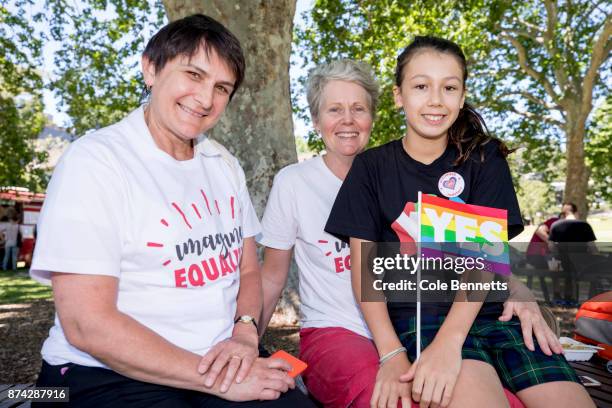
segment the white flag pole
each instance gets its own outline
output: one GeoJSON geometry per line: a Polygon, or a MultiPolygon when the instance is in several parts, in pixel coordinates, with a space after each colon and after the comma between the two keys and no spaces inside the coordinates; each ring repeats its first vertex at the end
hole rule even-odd
{"type": "MultiPolygon", "coordinates": [[[[421,294],[420,290],[421,272],[421,262],[417,262],[417,299],[416,322],[416,362],[419,359],[421,351],[421,294]]],[[[421,256],[421,224],[422,202],[422,192],[418,191],[418,231],[417,238],[418,236],[417,245],[417,261],[421,256]]]]}

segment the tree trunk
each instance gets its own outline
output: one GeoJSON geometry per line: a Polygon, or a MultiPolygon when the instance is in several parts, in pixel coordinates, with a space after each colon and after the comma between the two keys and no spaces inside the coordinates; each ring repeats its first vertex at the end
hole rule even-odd
{"type": "MultiPolygon", "coordinates": [[[[199,12],[210,16],[223,24],[238,37],[244,50],[246,62],[246,75],[242,87],[234,96],[221,120],[211,132],[211,136],[219,141],[237,156],[245,171],[250,194],[258,215],[262,216],[274,176],[282,167],[297,161],[297,157],[293,127],[289,80],[289,64],[293,31],[293,21],[297,0],[207,0],[163,0],[170,21],[199,12]]],[[[297,317],[296,311],[298,306],[296,269],[293,264],[289,277],[288,286],[279,305],[286,320],[295,321],[297,317]]]]}
{"type": "Polygon", "coordinates": [[[578,206],[579,219],[586,219],[588,212],[588,205],[587,198],[589,173],[585,161],[584,141],[585,137],[585,126],[586,118],[582,118],[580,113],[577,109],[567,112],[566,134],[567,138],[566,147],[567,168],[564,195],[564,202],[573,202],[578,206]]]}
{"type": "Polygon", "coordinates": [[[235,1],[165,0],[164,5],[171,21],[195,13],[201,13],[211,16],[229,28],[239,39],[245,52],[246,64],[246,75],[243,85],[228,106],[227,111],[212,132],[212,136],[223,144],[238,157],[245,171],[252,199],[258,213],[262,215],[273,178],[279,169],[297,160],[293,129],[289,82],[289,61],[291,49],[293,21],[295,10],[295,0],[239,0],[235,1]]]}

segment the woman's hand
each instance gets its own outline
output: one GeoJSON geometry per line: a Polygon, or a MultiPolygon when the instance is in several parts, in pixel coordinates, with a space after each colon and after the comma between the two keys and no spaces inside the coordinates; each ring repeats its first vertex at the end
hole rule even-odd
{"type": "Polygon", "coordinates": [[[279,398],[281,394],[285,392],[289,389],[295,388],[295,381],[287,374],[291,369],[290,364],[280,359],[266,358],[258,358],[253,362],[251,372],[242,383],[230,383],[230,387],[222,397],[227,400],[236,401],[273,400],[279,398]]]}
{"type": "Polygon", "coordinates": [[[411,401],[410,392],[411,382],[399,382],[401,375],[405,373],[410,369],[410,364],[405,352],[396,355],[382,364],[379,369],[377,375],[373,393],[370,403],[370,407],[375,408],[397,408],[398,398],[402,400],[402,407],[407,408],[411,408],[411,401]]]}
{"type": "Polygon", "coordinates": [[[248,375],[252,365],[259,355],[258,350],[258,336],[254,326],[250,331],[241,331],[235,330],[232,337],[221,342],[212,347],[203,357],[198,367],[199,374],[206,374],[204,381],[205,387],[212,387],[215,383],[219,375],[225,366],[229,365],[220,387],[220,392],[225,392],[230,388],[235,377],[236,383],[241,383],[248,375]]]}
{"type": "Polygon", "coordinates": [[[462,361],[461,354],[461,345],[452,342],[435,339],[421,354],[419,359],[414,363],[408,372],[400,377],[400,382],[407,382],[412,381],[412,397],[415,401],[420,402],[420,407],[425,408],[431,406],[435,407],[439,406],[443,407],[447,407],[450,403],[454,387],[456,383],[460,370],[462,361]]]}
{"type": "Polygon", "coordinates": [[[563,352],[562,347],[557,337],[548,326],[542,315],[537,302],[513,301],[508,300],[504,304],[504,309],[502,314],[499,318],[500,321],[510,321],[515,314],[520,320],[525,346],[533,352],[535,349],[533,338],[534,335],[541,349],[546,355],[559,354],[563,352]]]}

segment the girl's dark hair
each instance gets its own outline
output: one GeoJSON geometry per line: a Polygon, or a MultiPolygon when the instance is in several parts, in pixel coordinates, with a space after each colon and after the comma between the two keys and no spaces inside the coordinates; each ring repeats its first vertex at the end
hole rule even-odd
{"type": "MultiPolygon", "coordinates": [[[[505,158],[511,151],[502,141],[491,136],[482,116],[466,101],[456,120],[451,126],[448,131],[449,142],[457,147],[459,154],[454,164],[458,166],[466,161],[476,149],[480,152],[480,161],[484,160],[483,146],[492,140],[497,140],[499,144],[499,150],[505,158]]],[[[412,42],[402,52],[398,57],[395,73],[395,83],[397,87],[401,87],[405,67],[414,56],[423,51],[429,50],[452,55],[458,60],[462,68],[464,90],[468,75],[467,62],[464,54],[460,47],[452,41],[432,36],[416,36],[412,42]]]]}
{"type": "Polygon", "coordinates": [[[235,77],[234,87],[230,96],[230,100],[243,81],[245,73],[245,61],[244,54],[239,41],[229,30],[220,23],[208,16],[200,14],[196,14],[175,21],[168,24],[158,31],[150,40],[146,46],[143,55],[153,63],[156,71],[162,70],[167,62],[180,55],[186,56],[190,58],[202,47],[208,56],[213,49],[221,59],[229,66],[235,77]]]}

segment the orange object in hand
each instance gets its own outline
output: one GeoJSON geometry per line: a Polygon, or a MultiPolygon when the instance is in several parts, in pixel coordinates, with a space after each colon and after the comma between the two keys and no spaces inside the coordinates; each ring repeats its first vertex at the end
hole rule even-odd
{"type": "Polygon", "coordinates": [[[287,362],[291,365],[292,369],[288,374],[290,377],[295,378],[307,368],[307,364],[297,358],[282,350],[280,350],[272,354],[270,358],[274,358],[281,359],[287,362]]]}

